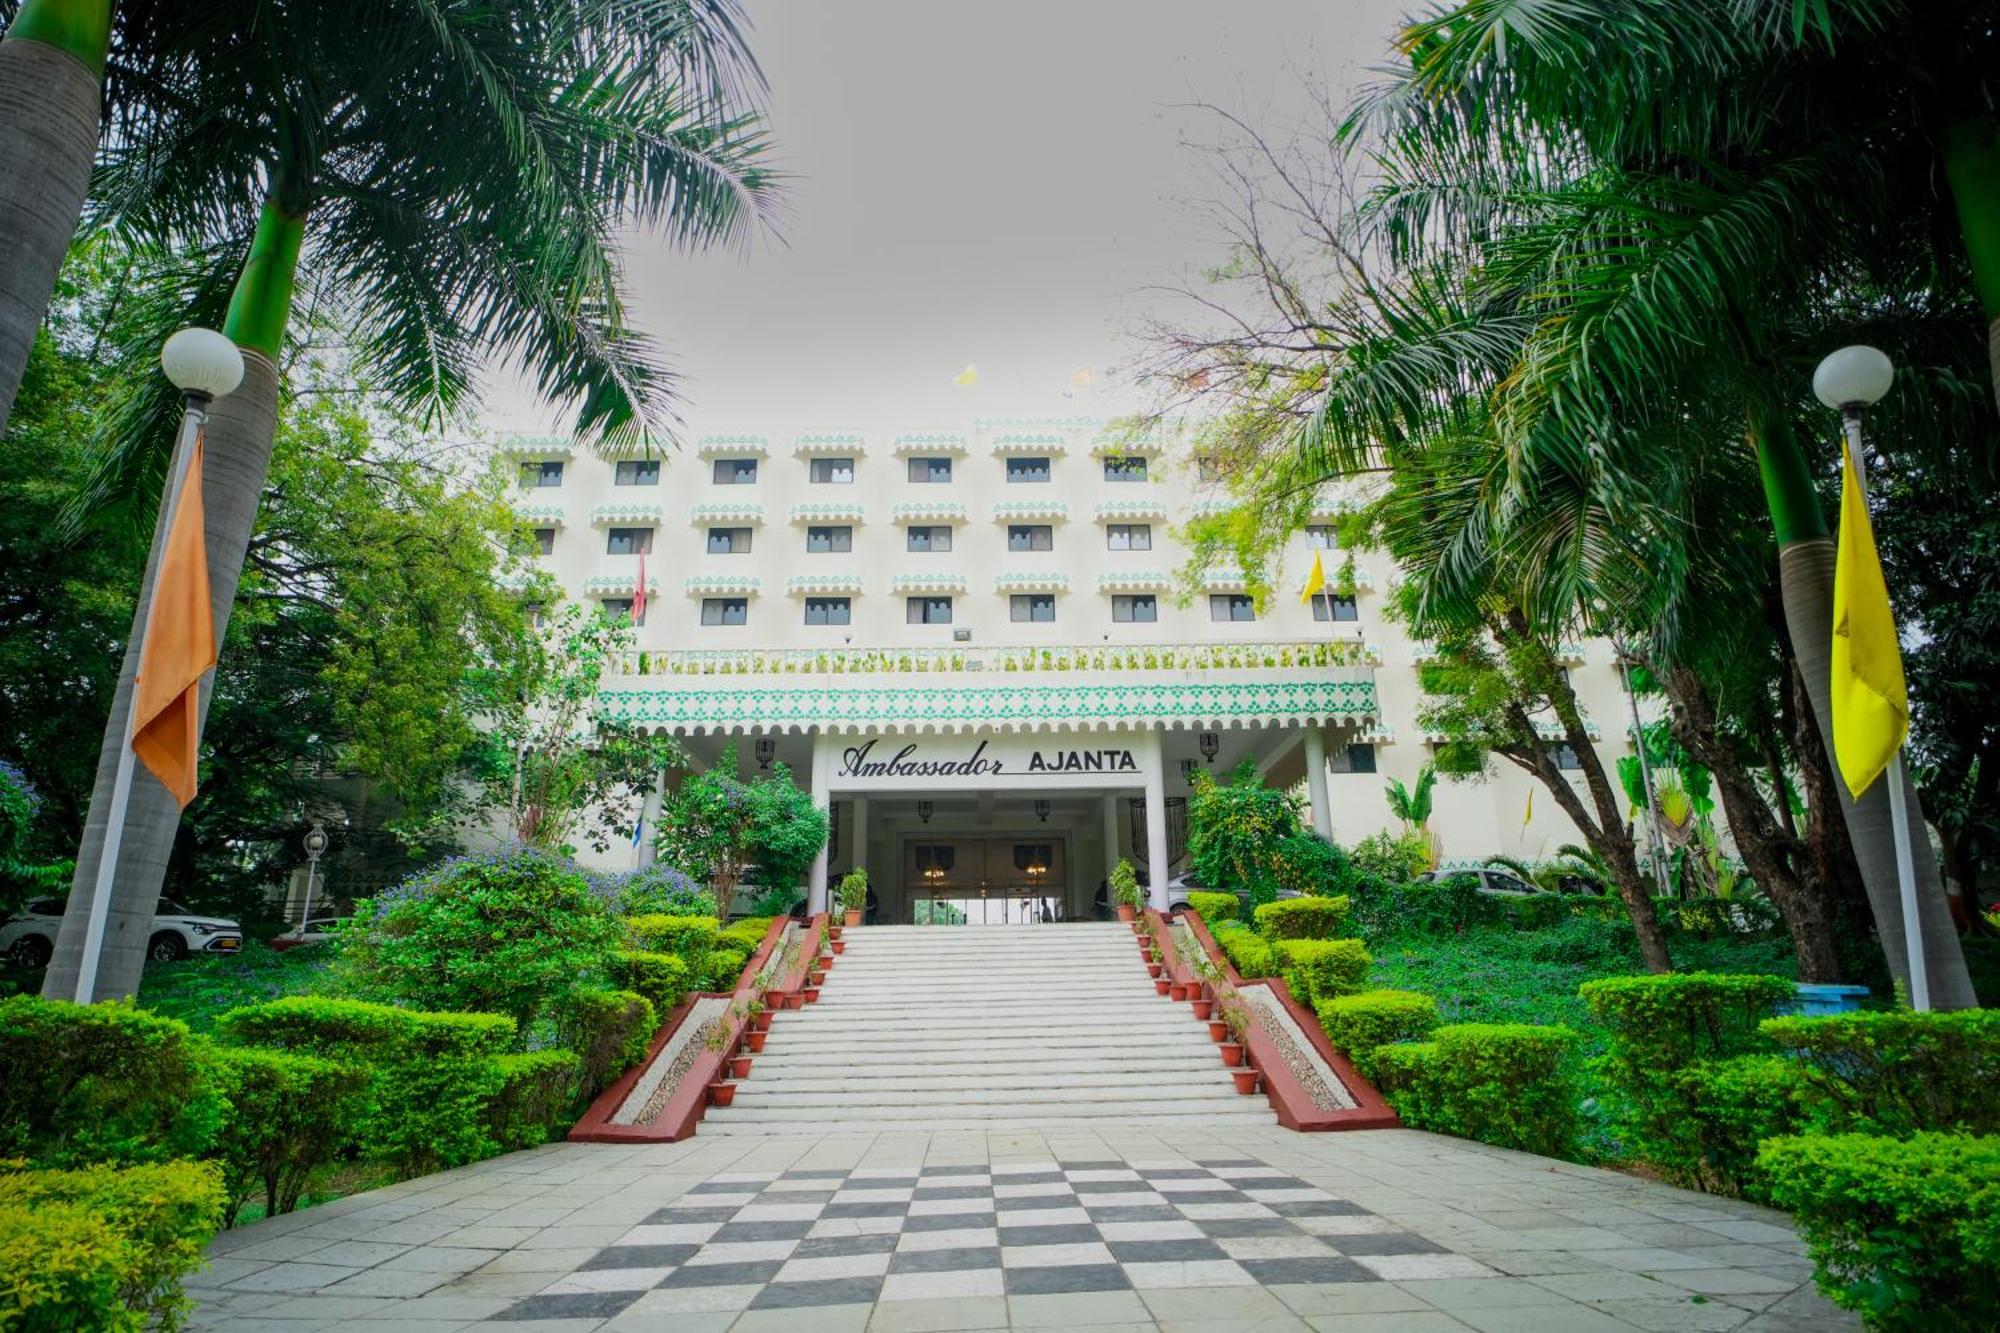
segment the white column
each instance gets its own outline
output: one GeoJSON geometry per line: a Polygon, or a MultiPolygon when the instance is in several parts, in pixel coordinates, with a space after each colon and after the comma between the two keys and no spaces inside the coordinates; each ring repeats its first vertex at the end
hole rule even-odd
{"type": "Polygon", "coordinates": [[[849,859],[851,867],[866,870],[868,858],[868,832],[867,828],[868,804],[867,798],[853,795],[848,802],[852,810],[850,855],[849,859]]]}
{"type": "Polygon", "coordinates": [[[1315,831],[1323,838],[1332,842],[1334,834],[1329,798],[1329,784],[1324,739],[1318,727],[1314,724],[1304,731],[1304,755],[1310,804],[1315,831]]]}
{"type": "MultiPolygon", "coordinates": [[[[811,786],[810,795],[815,806],[823,813],[829,813],[831,803],[830,782],[835,748],[827,734],[816,732],[813,736],[813,745],[810,780],[811,786]]],[[[828,848],[823,844],[813,862],[809,873],[807,906],[810,914],[828,910],[828,848]]]]}
{"type": "Polygon", "coordinates": [[[1119,858],[1119,804],[1124,798],[1119,792],[1107,792],[1103,798],[1104,872],[1107,881],[1115,869],[1119,858]]]}
{"type": "Polygon", "coordinates": [[[661,768],[656,774],[652,793],[642,800],[641,813],[642,821],[641,840],[634,849],[634,867],[641,868],[653,864],[657,858],[656,843],[666,788],[666,770],[661,768]]]}
{"type": "Polygon", "coordinates": [[[1165,802],[1164,759],[1160,733],[1156,730],[1144,734],[1141,764],[1144,776],[1144,792],[1149,890],[1153,907],[1164,912],[1168,907],[1169,850],[1165,802]]]}

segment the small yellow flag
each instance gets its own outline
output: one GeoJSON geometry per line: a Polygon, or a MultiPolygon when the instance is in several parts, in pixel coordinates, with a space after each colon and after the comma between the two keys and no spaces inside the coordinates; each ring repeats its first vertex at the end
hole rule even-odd
{"type": "Polygon", "coordinates": [[[978,379],[978,372],[975,365],[968,363],[960,373],[954,377],[953,384],[960,386],[970,386],[976,384],[978,379]]]}
{"type": "Polygon", "coordinates": [[[1309,605],[1314,597],[1323,591],[1327,585],[1327,581],[1320,552],[1316,550],[1313,559],[1313,563],[1300,598],[1301,605],[1309,605]]]}
{"type": "Polygon", "coordinates": [[[1842,440],[1843,478],[1833,597],[1833,634],[1831,646],[1831,722],[1836,762],[1852,794],[1858,798],[1887,767],[1907,737],[1909,710],[1895,621],[1856,464],[1842,440]]]}
{"type": "Polygon", "coordinates": [[[1524,831],[1532,820],[1534,791],[1530,787],[1527,797],[1523,823],[1524,831]]]}

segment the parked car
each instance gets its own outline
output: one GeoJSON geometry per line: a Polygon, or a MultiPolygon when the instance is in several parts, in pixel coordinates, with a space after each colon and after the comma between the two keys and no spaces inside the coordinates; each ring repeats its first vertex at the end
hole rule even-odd
{"type": "Polygon", "coordinates": [[[1543,890],[1508,871],[1489,868],[1474,870],[1431,871],[1417,876],[1413,883],[1433,883],[1464,876],[1469,876],[1478,879],[1478,892],[1499,896],[1521,896],[1542,894],[1543,890]]]}
{"type": "Polygon", "coordinates": [[[314,917],[270,940],[271,947],[282,949],[327,942],[333,938],[342,917],[328,915],[314,917]]]}
{"type": "MultiPolygon", "coordinates": [[[[193,954],[237,953],[242,949],[243,934],[236,921],[194,914],[173,901],[162,898],[157,905],[146,953],[149,961],[172,962],[193,954]]],[[[25,909],[0,925],[0,953],[17,966],[43,968],[51,958],[66,904],[62,899],[47,899],[29,903],[25,909]]]]}
{"type": "MultiPolygon", "coordinates": [[[[1209,892],[1213,891],[1193,880],[1185,873],[1171,878],[1168,883],[1169,911],[1180,911],[1189,908],[1189,895],[1194,892],[1209,892]]],[[[1253,907],[1248,893],[1239,891],[1236,895],[1241,903],[1240,916],[1243,921],[1251,920],[1253,907]]],[[[1279,888],[1275,892],[1275,900],[1285,900],[1306,896],[1295,890],[1279,888]]],[[[1142,874],[1139,881],[1144,885],[1146,879],[1142,874]]]]}

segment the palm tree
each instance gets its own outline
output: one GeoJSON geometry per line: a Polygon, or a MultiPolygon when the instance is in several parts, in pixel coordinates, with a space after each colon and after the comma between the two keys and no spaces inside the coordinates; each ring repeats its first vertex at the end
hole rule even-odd
{"type": "Polygon", "coordinates": [[[98,134],[104,66],[110,41],[110,0],[26,0],[0,37],[0,237],[8,238],[0,251],[0,429],[4,429],[32,346],[85,200],[98,134]]]}
{"type": "Polygon", "coordinates": [[[1420,838],[1425,844],[1433,870],[1439,862],[1439,846],[1437,837],[1427,826],[1433,810],[1433,797],[1437,774],[1434,765],[1426,763],[1420,770],[1413,784],[1407,787],[1397,778],[1388,778],[1385,797],[1390,812],[1402,822],[1407,832],[1420,838]]]}
{"type": "MultiPolygon", "coordinates": [[[[296,289],[303,288],[355,336],[350,371],[437,423],[467,404],[480,364],[496,352],[519,363],[546,397],[577,404],[576,431],[611,452],[647,450],[669,433],[668,379],[646,341],[626,324],[615,241],[626,222],[659,229],[675,245],[697,246],[741,236],[774,200],[761,131],[732,90],[745,68],[734,0],[679,0],[645,7],[604,0],[579,5],[530,0],[444,8],[379,0],[367,14],[306,3],[283,7],[224,57],[184,69],[159,101],[169,107],[144,139],[112,143],[99,181],[101,220],[187,258],[162,270],[149,298],[156,334],[182,323],[216,321],[245,353],[245,383],[214,408],[206,433],[208,553],[218,637],[227,620],[270,456],[296,289]]],[[[131,993],[178,816],[165,790],[141,776],[126,821],[97,995],[131,993]]],[[[99,520],[122,500],[158,493],[173,405],[157,376],[140,376],[111,434],[96,486],[77,508],[99,520]]],[[[137,619],[109,722],[71,903],[88,906],[143,625],[137,619]]],[[[86,912],[69,912],[44,989],[53,996],[73,990],[86,912]]],[[[139,597],[141,618],[153,577],[151,560],[139,597]]]]}

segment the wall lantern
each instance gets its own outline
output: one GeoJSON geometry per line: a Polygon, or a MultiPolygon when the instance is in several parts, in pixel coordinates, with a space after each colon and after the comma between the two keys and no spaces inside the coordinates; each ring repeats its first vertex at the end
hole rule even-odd
{"type": "Polygon", "coordinates": [[[1196,762],[1192,759],[1181,759],[1180,764],[1180,772],[1184,782],[1191,783],[1196,767],[1196,762]]]}
{"type": "Polygon", "coordinates": [[[1203,758],[1208,764],[1212,765],[1219,751],[1219,736],[1213,731],[1203,731],[1198,738],[1198,745],[1203,758]]]}
{"type": "Polygon", "coordinates": [[[754,753],[761,769],[768,769],[775,756],[775,739],[768,736],[758,737],[755,742],[754,753]]]}
{"type": "Polygon", "coordinates": [[[1051,812],[1051,802],[1046,799],[1037,799],[1032,806],[1039,821],[1046,822],[1051,812]]]}
{"type": "Polygon", "coordinates": [[[928,824],[934,812],[934,802],[926,799],[917,801],[917,812],[922,823],[928,824]]]}

